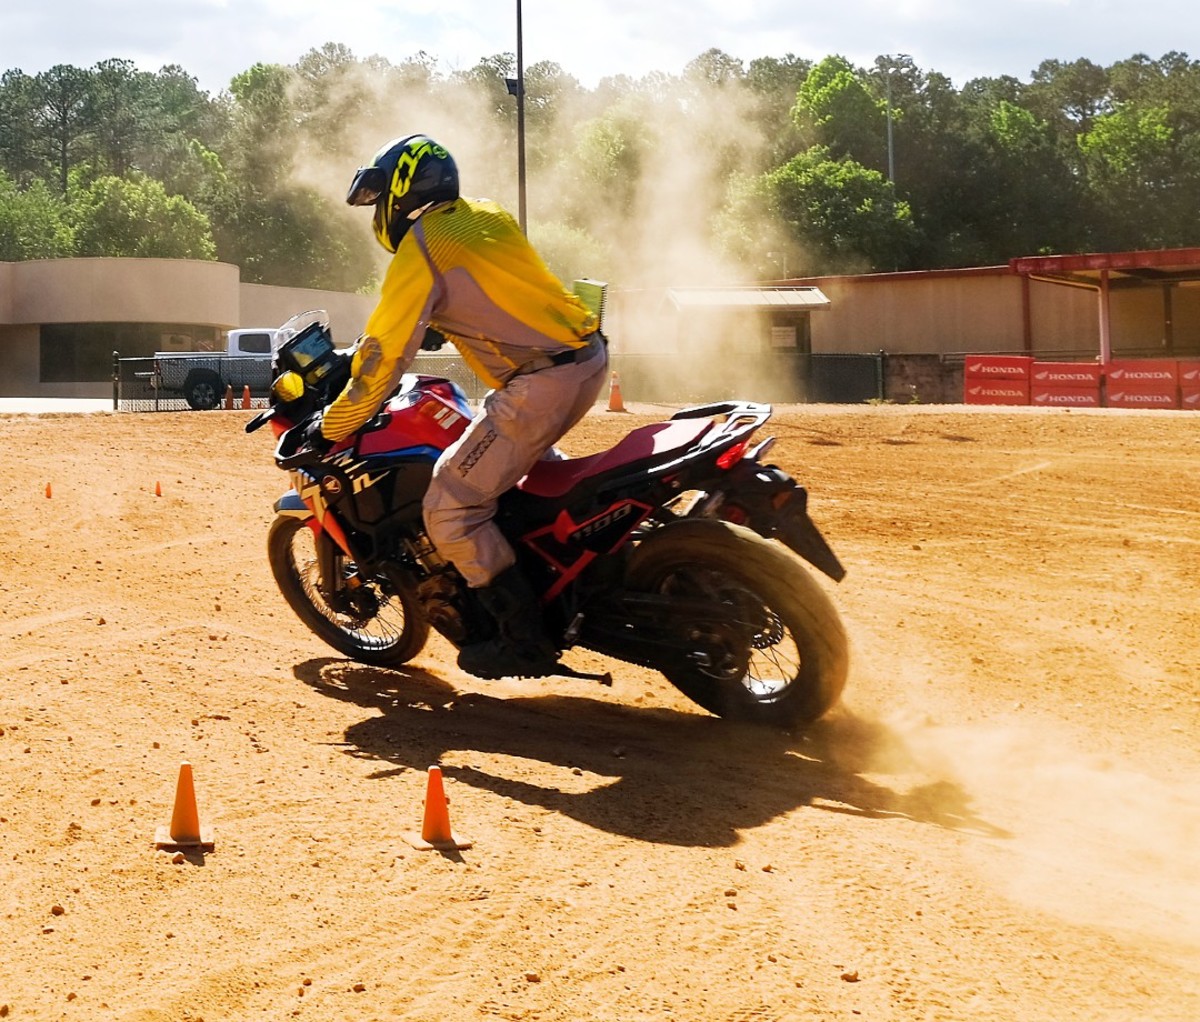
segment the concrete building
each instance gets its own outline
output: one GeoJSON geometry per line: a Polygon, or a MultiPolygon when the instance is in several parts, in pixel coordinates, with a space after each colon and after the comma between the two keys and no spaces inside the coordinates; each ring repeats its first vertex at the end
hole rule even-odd
{"type": "Polygon", "coordinates": [[[327,309],[335,341],[346,344],[358,337],[374,304],[373,297],[325,291],[242,284],[238,266],[206,261],[123,258],[86,258],[0,263],[0,397],[103,397],[111,393],[113,351],[124,357],[149,356],[158,351],[206,350],[223,347],[222,331],[238,327],[277,326],[296,313],[315,308],[327,309]]]}
{"type": "MultiPolygon", "coordinates": [[[[807,357],[886,353],[897,360],[908,357],[952,365],[967,353],[1019,353],[1057,359],[1200,356],[1200,248],[1018,259],[1005,266],[787,280],[752,288],[611,290],[605,323],[616,356],[636,371],[678,382],[685,371],[776,400],[787,398],[786,378],[805,373],[807,357]]],[[[273,326],[306,309],[327,309],[336,342],[349,343],[359,335],[376,300],[373,296],[243,284],[236,265],[180,260],[88,258],[0,264],[0,397],[102,397],[111,391],[112,353],[145,357],[157,351],[220,348],[222,331],[236,327],[273,326]]]]}

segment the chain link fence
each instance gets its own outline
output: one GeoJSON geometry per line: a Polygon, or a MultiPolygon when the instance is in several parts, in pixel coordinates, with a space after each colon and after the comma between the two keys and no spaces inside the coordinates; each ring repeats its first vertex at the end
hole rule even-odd
{"type": "MultiPolygon", "coordinates": [[[[861,355],[798,355],[761,360],[763,364],[747,366],[716,366],[707,371],[689,373],[682,368],[677,356],[615,355],[609,368],[619,373],[627,400],[681,405],[736,397],[775,402],[819,402],[854,403],[885,398],[885,358],[882,353],[861,355]]],[[[162,378],[171,378],[169,371],[159,371],[166,358],[121,358],[114,353],[113,376],[113,410],[144,412],[189,410],[191,406],[182,394],[155,385],[162,378]]],[[[412,373],[449,379],[461,388],[475,407],[489,391],[455,351],[445,352],[419,352],[410,369],[412,373]]],[[[270,400],[266,393],[252,389],[248,402],[243,388],[222,394],[216,408],[264,408],[270,400]]]]}
{"type": "MultiPolygon", "coordinates": [[[[171,361],[169,357],[123,357],[113,352],[113,409],[119,411],[142,412],[172,412],[192,410],[191,406],[182,393],[165,389],[158,385],[161,379],[171,377],[172,373],[161,364],[171,361]]],[[[481,401],[488,389],[474,374],[457,353],[420,352],[410,368],[410,372],[449,379],[461,387],[473,405],[481,401]]],[[[228,386],[215,407],[242,409],[248,405],[244,388],[235,392],[228,386]]],[[[248,401],[249,408],[263,408],[269,405],[269,395],[264,391],[252,389],[248,401]]],[[[173,361],[192,367],[199,365],[195,359],[181,358],[173,361]]],[[[203,359],[203,363],[222,361],[215,355],[213,360],[203,359]]],[[[220,375],[219,367],[213,369],[220,375]]]]}

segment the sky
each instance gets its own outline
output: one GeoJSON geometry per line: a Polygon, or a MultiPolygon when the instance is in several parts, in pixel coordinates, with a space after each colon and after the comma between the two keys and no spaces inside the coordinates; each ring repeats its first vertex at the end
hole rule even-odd
{"type": "MultiPolygon", "coordinates": [[[[748,64],[755,57],[792,55],[817,60],[836,53],[863,67],[882,54],[907,54],[923,69],[941,72],[959,88],[972,78],[1008,74],[1026,82],[1041,60],[1086,58],[1104,66],[1142,52],[1152,58],[1178,50],[1200,61],[1200,23],[1195,0],[1153,0],[1137,5],[1100,0],[703,0],[520,0],[524,65],[552,60],[590,89],[606,76],[680,72],[690,60],[714,47],[748,64]]],[[[327,42],[344,43],[358,58],[378,54],[398,63],[422,50],[436,58],[443,74],[474,66],[483,57],[517,50],[517,0],[440,0],[436,4],[354,0],[346,5],[320,0],[5,0],[0,18],[0,71],[19,69],[32,75],[61,63],[87,67],[110,57],[129,59],[146,72],[177,63],[212,95],[226,89],[233,76],[259,62],[293,64],[306,52],[327,42]]]]}

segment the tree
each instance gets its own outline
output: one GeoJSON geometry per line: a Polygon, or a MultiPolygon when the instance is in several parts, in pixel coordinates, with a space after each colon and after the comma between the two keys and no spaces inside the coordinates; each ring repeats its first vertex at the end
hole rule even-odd
{"type": "Polygon", "coordinates": [[[800,90],[812,67],[812,62],[787,53],[783,58],[761,57],[750,61],[745,78],[745,85],[756,101],[751,116],[759,135],[766,143],[765,155],[772,166],[777,166],[803,148],[798,127],[791,114],[800,90]]]}
{"type": "Polygon", "coordinates": [[[272,194],[243,192],[238,197],[234,220],[227,226],[233,235],[235,244],[244,244],[236,259],[245,282],[354,292],[372,278],[375,266],[373,245],[364,234],[362,223],[356,217],[342,215],[325,198],[306,188],[294,187],[287,191],[272,194]]]}
{"type": "Polygon", "coordinates": [[[726,88],[740,83],[744,80],[745,74],[742,61],[717,48],[712,48],[690,61],[684,68],[683,75],[685,80],[694,84],[709,88],[726,88]]]}
{"type": "Polygon", "coordinates": [[[0,262],[66,257],[73,254],[74,240],[62,202],[52,194],[43,181],[35,180],[24,189],[20,189],[7,174],[0,170],[0,262]]]}
{"type": "Polygon", "coordinates": [[[1173,201],[1177,187],[1173,154],[1173,133],[1168,124],[1167,107],[1138,110],[1122,104],[1109,113],[1095,117],[1088,131],[1080,134],[1078,139],[1097,215],[1097,234],[1102,248],[1121,249],[1142,246],[1169,246],[1187,243],[1189,211],[1173,201]]]}
{"type": "Polygon", "coordinates": [[[565,153],[563,161],[568,184],[563,204],[566,220],[575,225],[588,225],[606,235],[611,225],[633,215],[644,164],[652,152],[653,138],[647,126],[647,120],[634,100],[613,107],[601,118],[575,126],[573,147],[565,153]]]}
{"type": "Polygon", "coordinates": [[[530,225],[529,236],[545,262],[561,280],[568,281],[586,277],[609,279],[612,267],[611,256],[606,247],[587,231],[558,222],[547,223],[535,222],[530,225]]]}
{"type": "Polygon", "coordinates": [[[884,111],[879,101],[871,94],[863,77],[843,57],[831,55],[812,68],[799,89],[792,116],[809,144],[823,146],[834,159],[850,158],[864,166],[881,170],[886,167],[886,128],[884,111]]]}
{"type": "Polygon", "coordinates": [[[973,225],[960,218],[970,235],[959,239],[962,257],[975,264],[1004,262],[1016,255],[1072,249],[1082,243],[1080,210],[1081,196],[1078,180],[1056,150],[1049,127],[1026,108],[1002,98],[989,108],[975,107],[969,143],[979,156],[962,172],[970,181],[969,194],[973,196],[973,225]]]}
{"type": "Polygon", "coordinates": [[[160,183],[141,176],[128,180],[109,175],[98,178],[87,187],[73,191],[69,214],[74,230],[78,255],[171,258],[211,260],[217,256],[208,218],[181,196],[169,196],[160,183]]]}
{"type": "Polygon", "coordinates": [[[140,81],[143,92],[141,104],[147,123],[140,146],[132,152],[132,165],[148,175],[164,182],[170,191],[184,195],[194,202],[203,197],[196,191],[198,176],[193,156],[202,152],[214,156],[225,147],[230,128],[231,105],[227,97],[215,101],[198,87],[196,80],[176,65],[170,65],[140,81]]]}
{"type": "Polygon", "coordinates": [[[300,59],[294,67],[295,79],[288,100],[301,132],[324,149],[333,152],[343,152],[349,149],[346,133],[353,126],[358,111],[370,108],[372,97],[360,64],[347,47],[341,44],[327,43],[318,49],[312,49],[300,59]]]}
{"type": "MultiPolygon", "coordinates": [[[[528,165],[531,172],[536,172],[553,164],[560,155],[562,142],[556,123],[567,108],[575,106],[583,90],[577,80],[565,72],[560,65],[552,61],[540,61],[525,69],[524,76],[525,94],[526,142],[528,165]]],[[[515,110],[515,100],[510,100],[509,105],[515,110]]]]}
{"type": "Polygon", "coordinates": [[[453,83],[467,87],[485,98],[485,105],[499,123],[512,125],[515,132],[516,107],[508,90],[507,81],[516,75],[516,59],[514,53],[502,53],[483,58],[473,67],[464,71],[456,71],[450,79],[453,83]]]}
{"type": "Polygon", "coordinates": [[[70,173],[77,155],[91,135],[92,125],[88,113],[88,99],[93,83],[93,73],[68,65],[56,65],[33,79],[31,113],[33,131],[30,136],[42,161],[56,172],[61,194],[66,195],[70,173]]]}
{"type": "MultiPolygon", "coordinates": [[[[1139,53],[1105,68],[1086,60],[1042,62],[1027,83],[1011,76],[974,80],[958,91],[943,74],[918,68],[908,55],[883,55],[863,69],[834,54],[815,64],[790,54],[743,61],[713,47],[691,60],[682,73],[608,78],[589,91],[552,60],[525,68],[526,149],[537,228],[568,266],[572,250],[599,260],[590,238],[623,238],[612,270],[651,277],[800,272],[800,268],[979,265],[1035,252],[1195,244],[1200,192],[1200,64],[1175,51],[1156,59],[1139,53]],[[739,255],[737,270],[714,257],[720,245],[739,255]]],[[[325,43],[291,65],[255,64],[214,100],[178,65],[149,74],[116,57],[85,70],[61,64],[33,76],[16,69],[0,74],[0,170],[6,174],[3,250],[38,254],[67,252],[77,227],[89,246],[149,244],[144,211],[130,196],[145,194],[151,179],[207,217],[218,257],[241,265],[246,281],[357,289],[376,272],[361,226],[332,196],[308,187],[330,164],[363,157],[347,150],[359,125],[382,101],[433,114],[438,131],[469,119],[475,138],[460,156],[475,179],[503,200],[515,187],[516,102],[508,90],[516,56],[501,52],[443,78],[436,58],[422,51],[395,64],[380,55],[359,60],[343,44],[325,43]],[[65,213],[67,194],[107,218],[102,228],[65,213]],[[144,222],[118,228],[117,210],[144,222]]]]}
{"type": "Polygon", "coordinates": [[[120,178],[135,166],[138,154],[148,148],[152,138],[161,131],[161,123],[153,104],[153,94],[149,86],[154,76],[136,70],[132,61],[113,59],[99,62],[92,70],[85,107],[95,167],[120,178]]]}
{"type": "Polygon", "coordinates": [[[38,152],[39,139],[35,119],[38,103],[36,86],[33,78],[18,70],[8,70],[0,78],[0,167],[22,183],[45,172],[46,167],[38,152]]]}
{"type": "Polygon", "coordinates": [[[1055,128],[1087,132],[1093,119],[1111,108],[1108,76],[1106,70],[1087,59],[1080,59],[1070,63],[1056,60],[1044,60],[1033,73],[1031,83],[1027,92],[1033,110],[1055,128]]]}
{"type": "Polygon", "coordinates": [[[837,159],[827,147],[815,146],[764,177],[772,205],[787,226],[794,242],[811,253],[812,265],[823,273],[907,268],[915,237],[910,205],[897,198],[893,186],[878,172],[847,158],[837,159]]]}

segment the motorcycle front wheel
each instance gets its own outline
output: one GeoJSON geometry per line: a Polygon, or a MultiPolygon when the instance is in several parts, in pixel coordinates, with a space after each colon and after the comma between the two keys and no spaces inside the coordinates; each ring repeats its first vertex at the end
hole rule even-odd
{"type": "Polygon", "coordinates": [[[817,720],[835,704],[843,691],[849,664],[848,639],[835,606],[793,553],[745,528],[713,520],[689,520],[666,525],[643,540],[631,557],[626,585],[635,591],[709,602],[718,610],[700,623],[682,615],[675,632],[692,640],[696,652],[663,672],[667,679],[691,700],[718,716],[790,729],[817,720]]]}
{"type": "Polygon", "coordinates": [[[430,628],[412,589],[395,578],[384,575],[365,578],[358,575],[356,564],[340,554],[335,558],[336,568],[348,584],[334,595],[327,593],[321,583],[316,547],[317,537],[305,522],[293,517],[279,517],[273,522],[268,535],[268,558],[276,583],[290,607],[313,633],[342,654],[364,663],[381,666],[395,666],[408,662],[424,647],[430,628]]]}

